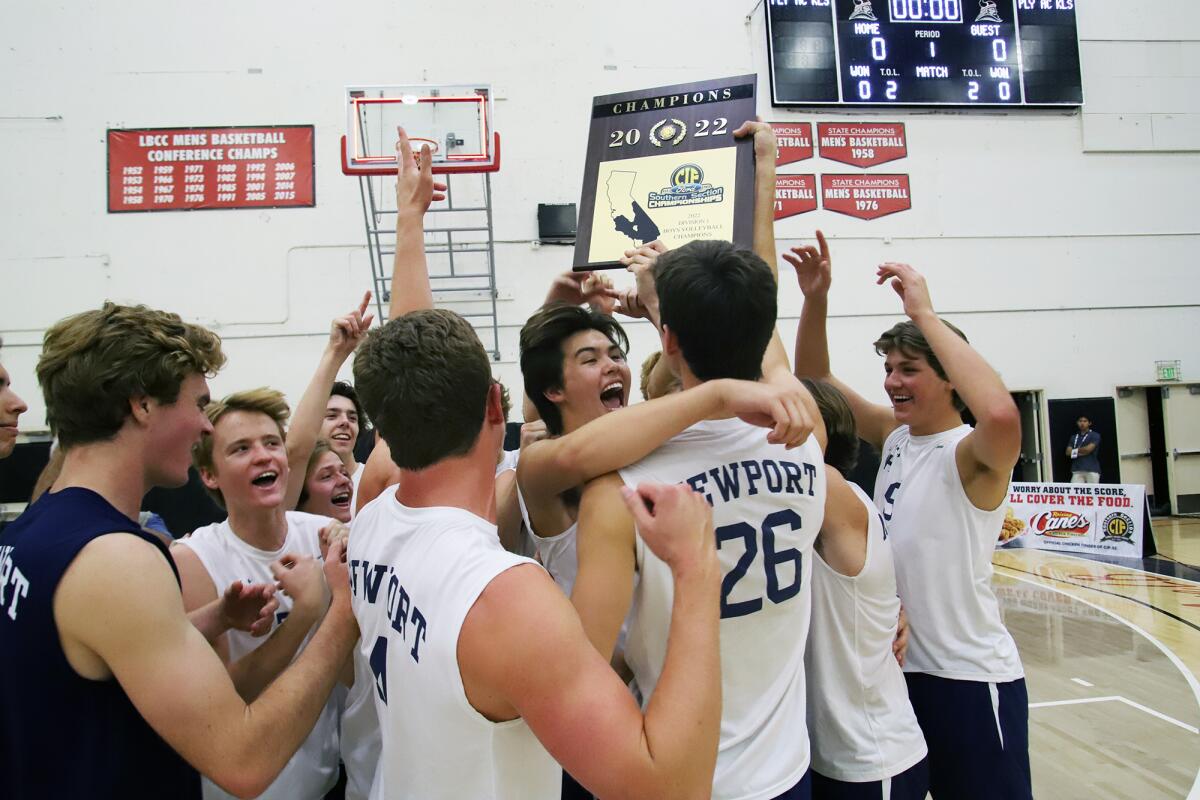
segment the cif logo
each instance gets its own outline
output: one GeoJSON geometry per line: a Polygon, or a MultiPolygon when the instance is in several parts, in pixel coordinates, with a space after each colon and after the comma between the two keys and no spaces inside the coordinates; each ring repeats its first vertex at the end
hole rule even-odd
{"type": "Polygon", "coordinates": [[[1038,512],[1030,520],[1030,527],[1039,534],[1055,538],[1062,538],[1077,537],[1086,535],[1090,528],[1090,523],[1086,518],[1073,512],[1060,510],[1038,512]]]}
{"type": "Polygon", "coordinates": [[[677,187],[681,187],[702,184],[704,176],[703,170],[697,164],[685,164],[675,169],[671,176],[671,185],[677,187]]]}
{"type": "Polygon", "coordinates": [[[1103,521],[1102,526],[1103,537],[1102,541],[1122,541],[1131,543],[1134,530],[1134,523],[1132,518],[1120,512],[1109,514],[1103,521]]]}

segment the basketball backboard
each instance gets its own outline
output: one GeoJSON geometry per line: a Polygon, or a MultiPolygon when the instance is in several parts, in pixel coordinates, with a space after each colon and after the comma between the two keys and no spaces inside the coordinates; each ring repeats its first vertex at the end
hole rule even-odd
{"type": "Polygon", "coordinates": [[[406,129],[415,152],[426,143],[432,151],[433,173],[492,172],[500,169],[499,136],[492,128],[493,111],[490,87],[483,84],[460,85],[348,86],[345,91],[346,129],[342,142],[343,173],[354,175],[394,174],[396,167],[396,130],[398,126],[406,129]]]}

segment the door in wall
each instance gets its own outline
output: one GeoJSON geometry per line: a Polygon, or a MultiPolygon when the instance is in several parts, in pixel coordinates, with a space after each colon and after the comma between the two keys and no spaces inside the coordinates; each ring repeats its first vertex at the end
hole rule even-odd
{"type": "Polygon", "coordinates": [[[1172,506],[1175,514],[1200,515],[1200,384],[1164,386],[1164,399],[1167,445],[1171,467],[1172,506]]]}
{"type": "Polygon", "coordinates": [[[1157,516],[1170,514],[1172,509],[1163,402],[1163,386],[1138,386],[1134,387],[1118,387],[1117,416],[1120,462],[1120,483],[1144,484],[1151,513],[1157,516]]]}
{"type": "Polygon", "coordinates": [[[1017,482],[1041,482],[1044,478],[1044,452],[1042,440],[1042,391],[1018,391],[1012,393],[1012,397],[1020,413],[1022,438],[1021,453],[1013,471],[1012,481],[1017,482]]]}

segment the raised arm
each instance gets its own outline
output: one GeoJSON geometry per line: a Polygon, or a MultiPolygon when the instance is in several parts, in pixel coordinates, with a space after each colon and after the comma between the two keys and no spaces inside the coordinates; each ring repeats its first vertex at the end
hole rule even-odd
{"type": "Polygon", "coordinates": [[[445,199],[446,184],[434,181],[432,170],[432,156],[428,145],[424,145],[416,159],[404,128],[398,128],[396,201],[397,205],[396,237],[389,307],[389,319],[394,319],[410,311],[433,308],[433,301],[424,246],[424,216],[431,202],[445,199]]]}
{"type": "Polygon", "coordinates": [[[258,796],[272,782],[310,732],[358,635],[350,605],[348,578],[339,543],[326,568],[333,590],[332,607],[304,653],[250,705],[237,694],[219,658],[185,615],[179,591],[166,561],[147,543],[129,534],[113,534],[97,538],[81,551],[59,585],[55,598],[55,617],[64,648],[74,668],[87,679],[102,680],[115,677],[147,722],[188,762],[227,791],[241,797],[258,796]],[[137,591],[130,591],[128,575],[137,575],[137,591]]]}
{"type": "Polygon", "coordinates": [[[976,420],[975,429],[958,445],[957,456],[960,478],[968,496],[978,508],[994,509],[1004,498],[1021,446],[1020,416],[1012,397],[999,376],[974,348],[942,322],[934,311],[924,277],[908,264],[884,263],[878,270],[878,284],[889,282],[903,301],[905,314],[916,324],[942,365],[950,382],[976,420]]]}
{"type": "MultiPolygon", "coordinates": [[[[753,222],[753,249],[769,266],[778,285],[778,267],[774,228],[775,193],[777,150],[776,136],[770,124],[758,120],[746,122],[733,133],[735,137],[753,136],[755,157],[755,188],[753,222]]],[[[762,370],[764,380],[773,381],[784,375],[790,376],[792,371],[780,335],[776,329],[764,355],[762,370]]]]}
{"type": "Polygon", "coordinates": [[[284,504],[285,509],[294,509],[302,492],[309,459],[318,438],[332,388],[339,370],[361,341],[374,318],[367,310],[371,297],[369,290],[356,310],[333,320],[328,342],[315,371],[293,415],[287,434],[286,446],[289,468],[289,479],[284,504]]]}
{"type": "Polygon", "coordinates": [[[640,460],[669,439],[696,423],[712,417],[739,416],[752,423],[771,428],[766,441],[793,447],[803,443],[811,432],[809,417],[803,407],[802,385],[783,388],[760,383],[725,379],[706,382],[694,388],[605,414],[569,434],[536,442],[524,450],[518,464],[517,475],[522,493],[530,505],[537,505],[591,479],[640,460]]]}
{"type": "Polygon", "coordinates": [[[804,299],[795,347],[795,375],[799,378],[810,378],[830,383],[845,396],[853,413],[858,435],[878,450],[889,435],[898,425],[890,407],[870,402],[831,374],[826,329],[828,293],[831,285],[831,257],[828,245],[822,232],[817,230],[818,247],[808,246],[793,248],[782,257],[794,267],[804,299]]]}
{"type": "Polygon", "coordinates": [[[632,505],[646,543],[670,565],[674,579],[674,598],[664,670],[644,714],[603,656],[590,646],[577,617],[545,573],[525,565],[501,574],[486,589],[463,625],[459,648],[460,665],[469,665],[463,674],[470,698],[474,682],[504,699],[493,709],[497,719],[520,715],[552,755],[592,793],[608,798],[690,798],[709,797],[717,750],[721,704],[719,645],[719,581],[710,511],[705,501],[685,486],[639,486],[640,496],[617,504],[627,516],[632,505]],[[522,647],[497,647],[497,641],[521,641],[522,647]]]}

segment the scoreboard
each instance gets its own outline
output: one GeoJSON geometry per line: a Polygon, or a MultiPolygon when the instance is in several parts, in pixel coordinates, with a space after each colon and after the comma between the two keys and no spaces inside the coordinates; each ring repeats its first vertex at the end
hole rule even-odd
{"type": "Polygon", "coordinates": [[[940,106],[1082,106],[1083,96],[1074,0],[767,0],[767,24],[773,106],[861,105],[940,106]]]}

